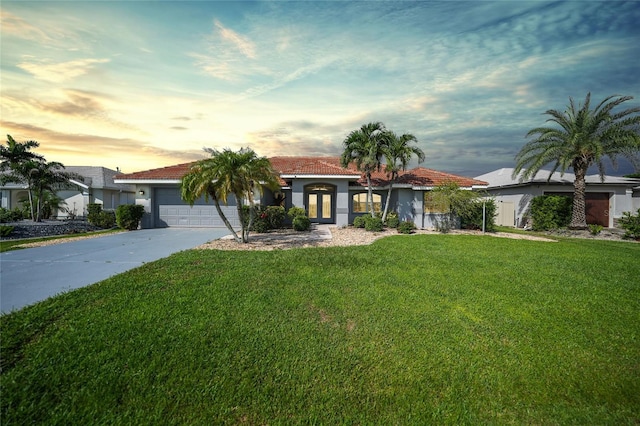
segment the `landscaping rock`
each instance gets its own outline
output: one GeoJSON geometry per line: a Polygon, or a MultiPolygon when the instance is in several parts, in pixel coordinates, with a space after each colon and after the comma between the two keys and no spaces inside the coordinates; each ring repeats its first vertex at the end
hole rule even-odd
{"type": "Polygon", "coordinates": [[[85,221],[76,220],[70,221],[65,221],[49,220],[38,222],[23,220],[24,221],[2,224],[15,227],[13,231],[9,236],[1,238],[4,240],[32,238],[38,238],[50,236],[74,234],[96,231],[102,229],[85,221]]]}

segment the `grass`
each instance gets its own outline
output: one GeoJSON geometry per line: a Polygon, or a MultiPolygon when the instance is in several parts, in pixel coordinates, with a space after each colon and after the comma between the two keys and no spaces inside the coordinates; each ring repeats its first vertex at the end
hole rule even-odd
{"type": "Polygon", "coordinates": [[[110,229],[108,230],[95,231],[82,233],[68,234],[57,236],[52,236],[35,238],[17,239],[13,240],[9,239],[5,240],[0,240],[0,253],[15,250],[23,249],[22,245],[30,243],[42,242],[47,241],[74,238],[78,237],[109,233],[124,232],[120,229],[110,229]]]}
{"type": "Polygon", "coordinates": [[[261,252],[185,251],[83,289],[65,294],[0,318],[2,337],[2,424],[606,424],[638,424],[640,414],[640,245],[619,242],[561,239],[558,244],[465,235],[391,236],[369,246],[261,252]]]}

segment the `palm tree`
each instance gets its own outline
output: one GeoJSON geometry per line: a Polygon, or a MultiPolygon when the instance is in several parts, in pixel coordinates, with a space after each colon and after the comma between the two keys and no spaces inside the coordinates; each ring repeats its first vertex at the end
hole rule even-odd
{"type": "Polygon", "coordinates": [[[29,203],[31,216],[33,221],[41,221],[41,211],[43,201],[46,197],[45,192],[52,192],[69,184],[69,179],[83,179],[78,174],[65,172],[63,164],[56,162],[47,162],[44,157],[31,151],[31,149],[39,147],[39,143],[35,141],[17,142],[8,134],[6,146],[0,146],[0,171],[4,173],[0,177],[0,183],[4,184],[8,182],[23,183],[27,185],[29,203]]]}
{"type": "Polygon", "coordinates": [[[29,198],[30,208],[32,220],[38,222],[42,221],[42,209],[44,200],[47,198],[46,192],[55,194],[56,190],[58,190],[68,186],[71,179],[83,179],[77,174],[64,171],[65,168],[63,164],[58,162],[48,162],[40,160],[29,160],[21,163],[14,168],[16,174],[22,182],[27,183],[29,198]]]}
{"type": "Polygon", "coordinates": [[[367,206],[367,211],[373,214],[373,197],[371,181],[371,173],[381,170],[382,160],[386,152],[385,127],[381,122],[372,122],[361,126],[360,129],[352,131],[343,142],[344,149],[340,161],[342,167],[346,167],[352,162],[354,162],[358,170],[365,174],[368,189],[367,206]]]}
{"type": "Polygon", "coordinates": [[[38,154],[31,152],[31,149],[39,147],[39,143],[35,141],[16,142],[11,135],[7,135],[6,146],[0,146],[0,171],[5,172],[10,170],[21,162],[32,160],[44,160],[44,157],[38,154]]]}
{"type": "Polygon", "coordinates": [[[386,165],[385,170],[389,177],[388,191],[383,214],[382,221],[385,222],[388,212],[393,184],[397,179],[400,171],[404,171],[414,155],[418,158],[419,164],[425,160],[425,154],[419,147],[411,145],[418,142],[416,137],[411,134],[404,134],[398,137],[394,132],[388,131],[385,136],[386,140],[386,150],[385,154],[386,160],[386,165]]]}
{"type": "Polygon", "coordinates": [[[571,97],[567,111],[548,110],[544,113],[551,116],[547,121],[558,125],[553,127],[541,127],[530,130],[525,137],[536,137],[526,143],[515,157],[516,161],[513,178],[517,177],[521,172],[520,181],[534,176],[545,164],[554,163],[549,177],[559,169],[562,175],[567,169],[572,169],[575,175],[572,219],[569,227],[576,229],[586,229],[585,194],[585,176],[590,166],[597,165],[601,180],[604,181],[605,168],[602,160],[608,157],[615,168],[617,165],[617,156],[623,156],[636,163],[640,145],[640,107],[634,107],[613,113],[614,108],[634,98],[630,96],[610,95],[591,110],[590,106],[591,93],[588,93],[583,105],[576,105],[571,97]]]}
{"type": "Polygon", "coordinates": [[[82,180],[82,177],[76,173],[72,173],[64,171],[65,168],[63,164],[55,161],[45,162],[47,161],[34,161],[26,163],[30,166],[27,170],[30,192],[33,191],[32,202],[36,198],[35,215],[33,213],[33,204],[31,208],[33,220],[39,223],[42,219],[42,212],[43,204],[48,198],[47,193],[54,194],[58,190],[69,186],[69,181],[72,179],[82,180]]]}
{"type": "Polygon", "coordinates": [[[263,185],[273,189],[279,187],[278,177],[267,157],[258,157],[254,151],[248,148],[243,148],[236,152],[227,149],[220,151],[213,149],[205,148],[212,158],[201,160],[194,164],[182,179],[181,188],[181,197],[192,205],[199,197],[204,196],[206,201],[212,199],[219,215],[237,242],[248,243],[249,233],[255,214],[254,190],[263,191],[263,185]],[[237,234],[221,209],[220,201],[226,204],[230,195],[235,197],[241,225],[241,237],[237,234]],[[243,207],[245,198],[249,203],[249,217],[247,218],[243,207]]]}

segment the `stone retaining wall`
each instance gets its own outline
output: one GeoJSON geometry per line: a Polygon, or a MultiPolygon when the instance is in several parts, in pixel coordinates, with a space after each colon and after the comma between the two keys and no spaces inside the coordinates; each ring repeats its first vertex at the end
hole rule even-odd
{"type": "Polygon", "coordinates": [[[76,220],[72,221],[49,221],[40,222],[25,221],[10,223],[3,223],[0,225],[11,226],[15,227],[13,231],[8,237],[3,237],[2,240],[11,239],[36,238],[49,236],[73,234],[95,231],[102,229],[85,221],[76,220]]]}

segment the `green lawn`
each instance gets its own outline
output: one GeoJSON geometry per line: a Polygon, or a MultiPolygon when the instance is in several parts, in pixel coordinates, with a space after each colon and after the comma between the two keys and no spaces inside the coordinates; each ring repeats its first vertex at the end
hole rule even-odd
{"type": "Polygon", "coordinates": [[[553,243],[503,239],[484,236],[420,235],[388,237],[370,246],[259,252],[186,251],[99,283],[0,318],[2,338],[2,424],[544,424],[638,424],[640,420],[640,243],[566,239],[553,243]]]}

